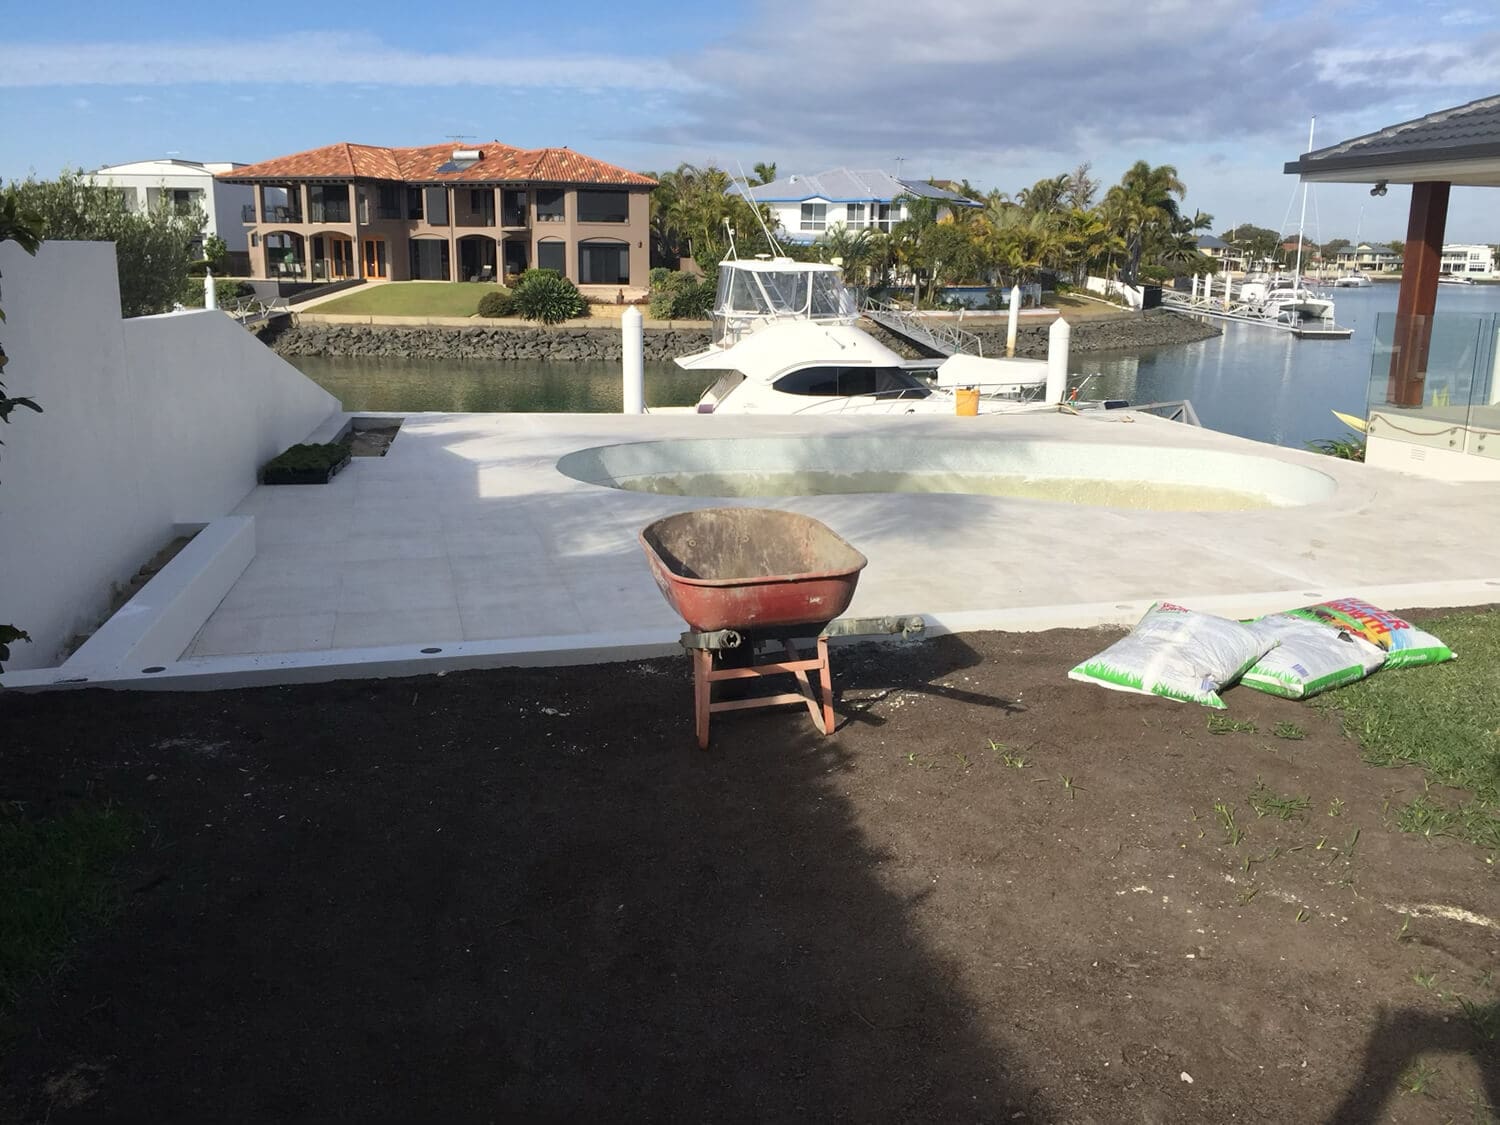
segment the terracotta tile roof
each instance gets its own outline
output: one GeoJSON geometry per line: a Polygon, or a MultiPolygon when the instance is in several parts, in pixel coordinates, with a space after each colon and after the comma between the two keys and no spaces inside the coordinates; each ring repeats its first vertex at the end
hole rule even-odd
{"type": "Polygon", "coordinates": [[[343,142],[234,169],[218,177],[233,182],[309,179],[370,179],[411,182],[508,183],[534,182],[654,187],[657,182],[648,177],[565,148],[521,149],[495,141],[469,146],[448,143],[404,148],[388,148],[343,142]],[[456,147],[474,147],[483,154],[480,160],[461,171],[439,172],[440,167],[451,160],[456,147]]]}

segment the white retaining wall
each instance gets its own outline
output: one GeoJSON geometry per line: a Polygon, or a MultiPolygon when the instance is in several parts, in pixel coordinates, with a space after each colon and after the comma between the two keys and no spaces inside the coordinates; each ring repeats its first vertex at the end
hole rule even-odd
{"type": "Polygon", "coordinates": [[[113,244],[64,242],[44,244],[34,259],[10,242],[0,244],[0,339],[9,358],[3,378],[8,394],[35,397],[45,413],[18,410],[0,438],[0,620],[30,631],[34,643],[13,646],[9,669],[55,666],[69,637],[97,625],[108,609],[112,584],[123,584],[168,540],[177,524],[204,524],[229,512],[255,485],[260,464],[303,438],[339,407],[338,402],[220,311],[198,311],[121,320],[113,244]]]}
{"type": "Polygon", "coordinates": [[[1123,297],[1130,307],[1138,310],[1143,307],[1143,292],[1140,287],[1128,285],[1113,279],[1107,279],[1090,276],[1086,278],[1085,287],[1088,292],[1107,296],[1111,295],[1123,297]]]}

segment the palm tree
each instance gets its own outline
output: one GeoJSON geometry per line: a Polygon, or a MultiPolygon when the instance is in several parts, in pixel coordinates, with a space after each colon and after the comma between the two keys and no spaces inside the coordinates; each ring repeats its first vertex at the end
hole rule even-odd
{"type": "Polygon", "coordinates": [[[768,163],[762,162],[754,165],[753,170],[758,178],[758,184],[762,185],[769,184],[775,181],[777,174],[777,165],[773,162],[768,163]]]}
{"type": "Polygon", "coordinates": [[[1137,162],[1125,172],[1119,184],[1110,188],[1103,205],[1107,217],[1126,244],[1127,260],[1123,279],[1132,284],[1137,278],[1141,259],[1150,241],[1174,226],[1179,217],[1178,200],[1186,195],[1186,190],[1174,166],[1164,165],[1153,167],[1143,160],[1137,162]]]}

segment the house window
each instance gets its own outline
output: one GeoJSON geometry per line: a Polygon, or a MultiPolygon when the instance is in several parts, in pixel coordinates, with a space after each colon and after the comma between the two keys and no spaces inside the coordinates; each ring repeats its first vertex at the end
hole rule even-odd
{"type": "Polygon", "coordinates": [[[429,237],[411,240],[409,244],[410,274],[413,280],[449,280],[450,256],[449,244],[445,239],[429,237]]]}
{"type": "Polygon", "coordinates": [[[548,189],[536,191],[536,199],[537,221],[542,222],[561,222],[565,220],[564,199],[564,191],[548,189]]]}
{"type": "Polygon", "coordinates": [[[566,245],[562,240],[554,239],[540,242],[537,248],[537,268],[553,270],[564,276],[566,272],[566,245]]]}
{"type": "Polygon", "coordinates": [[[446,226],[449,222],[447,199],[447,189],[441,186],[425,188],[425,208],[429,225],[446,226]]]}
{"type": "Polygon", "coordinates": [[[629,254],[629,243],[597,240],[581,242],[579,246],[579,281],[583,284],[621,285],[630,283],[629,254]]]}
{"type": "Polygon", "coordinates": [[[580,190],[577,194],[578,222],[597,222],[624,223],[628,221],[628,193],[616,191],[580,190]]]}
{"type": "Polygon", "coordinates": [[[805,231],[822,231],[826,229],[826,217],[827,205],[823,203],[802,203],[800,213],[800,230],[805,231]]]}
{"type": "Polygon", "coordinates": [[[846,225],[851,229],[862,229],[868,225],[867,206],[863,203],[851,203],[846,205],[846,225]]]}
{"type": "Polygon", "coordinates": [[[406,206],[405,219],[410,220],[422,220],[424,216],[424,192],[422,188],[409,186],[406,190],[406,206]]]}
{"type": "Polygon", "coordinates": [[[901,205],[880,203],[874,205],[875,216],[873,225],[883,232],[890,233],[893,223],[900,220],[901,205]]]}

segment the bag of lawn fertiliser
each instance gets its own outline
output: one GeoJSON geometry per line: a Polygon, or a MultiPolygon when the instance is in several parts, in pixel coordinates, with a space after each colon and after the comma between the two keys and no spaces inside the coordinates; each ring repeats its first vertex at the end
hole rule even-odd
{"type": "Polygon", "coordinates": [[[1356,598],[1343,598],[1288,611],[1290,615],[1358,635],[1386,652],[1386,668],[1446,662],[1456,656],[1440,639],[1397,616],[1356,598]]]}
{"type": "Polygon", "coordinates": [[[1247,623],[1248,628],[1277,645],[1243,674],[1240,681],[1244,686],[1284,698],[1301,699],[1364,678],[1387,662],[1387,652],[1360,635],[1288,613],[1270,615],[1247,623]]]}
{"type": "Polygon", "coordinates": [[[1130,634],[1069,672],[1069,678],[1117,690],[1155,695],[1218,709],[1225,707],[1217,692],[1230,684],[1267,652],[1276,642],[1235,621],[1162,602],[1152,606],[1130,634]]]}

